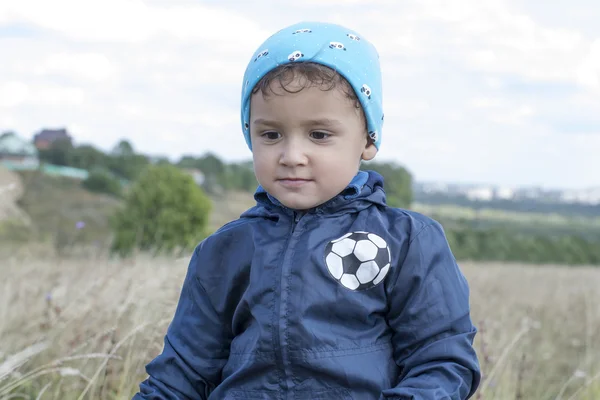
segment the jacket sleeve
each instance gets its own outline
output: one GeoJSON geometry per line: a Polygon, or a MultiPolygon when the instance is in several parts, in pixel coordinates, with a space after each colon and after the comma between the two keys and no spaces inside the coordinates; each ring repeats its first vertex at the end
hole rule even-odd
{"type": "Polygon", "coordinates": [[[137,400],[170,400],[207,399],[212,390],[220,383],[222,369],[227,361],[231,339],[229,326],[214,308],[197,277],[198,270],[206,261],[202,255],[201,243],[192,256],[184,282],[175,314],[166,334],[162,353],[149,363],[146,367],[148,378],[140,384],[140,390],[132,399],[137,400]]]}
{"type": "Polygon", "coordinates": [[[469,288],[466,279],[462,274],[450,249],[441,225],[435,221],[425,227],[411,239],[395,283],[390,289],[389,323],[394,332],[392,340],[395,360],[400,369],[400,375],[397,386],[382,392],[381,399],[410,400],[461,400],[470,398],[478,387],[481,377],[478,359],[472,345],[476,330],[470,319],[469,288]]]}

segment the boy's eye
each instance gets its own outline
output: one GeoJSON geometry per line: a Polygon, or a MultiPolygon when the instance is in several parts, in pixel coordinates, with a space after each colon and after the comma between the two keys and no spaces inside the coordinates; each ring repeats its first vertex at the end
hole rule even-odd
{"type": "Polygon", "coordinates": [[[322,140],[326,139],[331,136],[331,135],[325,132],[315,131],[316,132],[311,132],[311,135],[314,139],[318,140],[322,140]]]}
{"type": "Polygon", "coordinates": [[[280,136],[280,134],[278,132],[270,131],[262,134],[263,137],[269,140],[275,140],[279,138],[280,136]]]}

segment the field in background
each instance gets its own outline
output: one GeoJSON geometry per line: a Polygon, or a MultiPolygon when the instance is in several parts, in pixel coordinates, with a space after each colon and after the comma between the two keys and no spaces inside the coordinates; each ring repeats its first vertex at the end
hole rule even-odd
{"type": "Polygon", "coordinates": [[[600,240],[600,216],[593,216],[569,215],[557,213],[530,212],[504,210],[488,208],[483,205],[477,209],[464,206],[450,204],[434,205],[415,202],[410,208],[440,221],[463,221],[475,228],[481,229],[494,228],[500,228],[515,232],[537,235],[542,234],[553,236],[568,235],[576,234],[594,240],[600,240]]]}
{"type": "Polygon", "coordinates": [[[520,212],[516,211],[501,210],[482,207],[481,209],[477,209],[455,205],[431,205],[415,202],[412,207],[414,210],[427,214],[437,214],[443,217],[451,217],[457,219],[464,219],[468,220],[483,219],[499,222],[509,222],[523,224],[546,224],[550,226],[570,225],[576,228],[595,228],[600,230],[600,217],[568,216],[563,214],[555,213],[520,212]]]}
{"type": "MultiPolygon", "coordinates": [[[[8,393],[24,395],[16,398],[33,399],[43,392],[41,399],[129,399],[145,376],[144,365],[162,350],[162,340],[176,304],[188,259],[152,259],[141,256],[130,262],[111,261],[101,257],[94,259],[51,259],[25,254],[10,258],[4,254],[0,274],[0,399],[9,399],[8,393]]],[[[485,377],[477,399],[600,399],[600,321],[600,292],[600,270],[592,268],[531,267],[519,265],[479,264],[463,263],[462,267],[470,282],[473,319],[480,330],[476,343],[485,377]]]]}

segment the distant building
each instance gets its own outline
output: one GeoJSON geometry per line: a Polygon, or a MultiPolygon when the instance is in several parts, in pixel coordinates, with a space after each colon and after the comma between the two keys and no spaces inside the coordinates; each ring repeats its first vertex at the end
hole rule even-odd
{"type": "Polygon", "coordinates": [[[494,197],[494,192],[492,188],[486,187],[476,187],[478,188],[473,188],[466,191],[466,196],[469,200],[482,201],[491,201],[494,197]]]}
{"type": "Polygon", "coordinates": [[[72,139],[65,128],[60,129],[45,129],[36,134],[34,137],[33,143],[38,150],[49,149],[55,141],[66,140],[70,143],[72,143],[72,139]]]}
{"type": "Polygon", "coordinates": [[[510,200],[514,198],[515,196],[515,192],[512,188],[506,187],[501,187],[496,190],[496,197],[503,200],[510,200]]]}
{"type": "Polygon", "coordinates": [[[29,141],[12,132],[7,132],[0,135],[0,160],[2,163],[26,167],[35,167],[39,164],[37,148],[29,141]]]}
{"type": "Polygon", "coordinates": [[[205,181],[205,176],[201,170],[197,169],[189,168],[182,169],[187,173],[192,176],[196,185],[201,186],[205,181]]]}
{"type": "Polygon", "coordinates": [[[575,190],[568,190],[563,192],[561,196],[561,201],[568,203],[580,203],[592,205],[600,205],[600,187],[596,187],[598,188],[594,188],[575,190]]]}

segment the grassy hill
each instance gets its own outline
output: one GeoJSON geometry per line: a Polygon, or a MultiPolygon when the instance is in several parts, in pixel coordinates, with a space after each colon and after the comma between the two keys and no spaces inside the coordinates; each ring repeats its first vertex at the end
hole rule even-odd
{"type": "MultiPolygon", "coordinates": [[[[32,222],[31,226],[22,225],[18,226],[11,225],[9,229],[0,229],[0,241],[7,243],[22,242],[26,237],[34,242],[42,242],[51,243],[60,247],[76,242],[94,243],[103,247],[108,246],[110,239],[109,218],[122,203],[121,199],[106,195],[89,192],[81,186],[79,181],[67,178],[44,175],[36,172],[22,172],[10,176],[16,177],[23,191],[13,202],[32,222]],[[82,229],[76,228],[78,222],[84,222],[86,226],[82,229]],[[20,234],[14,235],[18,228],[20,234]]],[[[223,195],[212,197],[213,207],[210,222],[210,229],[214,231],[224,224],[236,218],[255,203],[250,193],[230,192],[223,195]]]]}
{"type": "Polygon", "coordinates": [[[82,188],[79,181],[67,178],[49,176],[34,172],[20,172],[24,192],[17,203],[29,216],[33,225],[31,233],[34,239],[39,241],[68,239],[76,236],[85,234],[87,239],[93,241],[103,241],[108,238],[109,228],[109,217],[120,204],[120,200],[109,196],[91,193],[82,188]],[[75,225],[81,221],[85,223],[85,228],[78,233],[75,225]]]}

